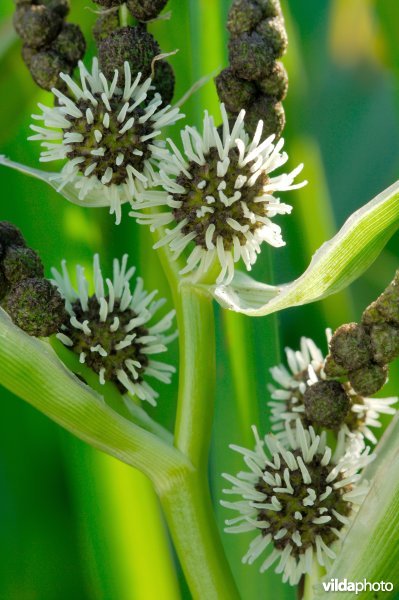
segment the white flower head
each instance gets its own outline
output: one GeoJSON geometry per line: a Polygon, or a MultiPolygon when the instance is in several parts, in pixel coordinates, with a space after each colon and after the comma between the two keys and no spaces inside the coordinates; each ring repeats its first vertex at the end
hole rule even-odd
{"type": "Polygon", "coordinates": [[[275,144],[273,135],[261,142],[263,122],[259,121],[254,137],[250,139],[244,128],[244,109],[240,112],[234,124],[230,125],[223,103],[221,109],[223,123],[220,130],[215,126],[213,118],[205,112],[202,135],[193,127],[186,127],[181,135],[184,150],[182,154],[172,141],[168,140],[173,156],[165,154],[165,159],[160,166],[160,183],[166,191],[162,192],[143,193],[139,202],[135,203],[132,215],[141,223],[149,224],[152,229],[173,225],[155,246],[169,245],[176,259],[185,251],[189,252],[186,266],[182,269],[181,274],[196,272],[197,279],[206,273],[213,263],[219,263],[221,269],[216,283],[230,283],[234,274],[234,266],[241,258],[249,271],[255,262],[262,242],[278,247],[284,245],[279,226],[272,221],[273,217],[291,212],[291,206],[281,203],[273,194],[303,186],[306,182],[294,185],[293,181],[303,165],[288,174],[270,175],[287,161],[288,155],[281,151],[285,142],[281,139],[275,144]],[[140,208],[167,208],[151,214],[141,214],[140,208]]]}
{"type": "MultiPolygon", "coordinates": [[[[271,399],[268,403],[271,413],[272,430],[283,443],[287,442],[286,427],[287,422],[295,423],[296,419],[300,418],[305,426],[311,424],[305,413],[304,394],[309,387],[318,382],[326,380],[324,369],[325,358],[322,352],[310,338],[302,337],[300,341],[300,349],[295,351],[290,348],[285,349],[288,367],[282,364],[272,367],[270,371],[276,385],[269,385],[271,399]]],[[[360,434],[373,444],[377,444],[377,439],[371,428],[381,428],[381,423],[379,419],[381,414],[393,415],[397,411],[392,406],[398,402],[398,397],[376,398],[362,397],[355,393],[349,383],[345,382],[343,386],[349,398],[350,404],[350,410],[341,427],[342,432],[348,436],[360,434]]],[[[331,336],[331,330],[327,330],[327,342],[331,336]]]]}
{"type": "Polygon", "coordinates": [[[113,278],[104,280],[101,270],[99,256],[95,254],[93,263],[94,279],[94,294],[89,295],[89,283],[81,266],[76,266],[77,290],[73,286],[64,260],[60,271],[52,269],[55,284],[66,301],[66,308],[70,315],[69,323],[65,324],[57,335],[58,339],[66,346],[79,355],[80,363],[85,363],[97,373],[101,384],[108,380],[113,382],[123,391],[155,405],[158,394],[148,383],[147,378],[152,377],[166,383],[170,383],[171,375],[176,370],[173,366],[154,360],[152,356],[167,351],[167,344],[176,337],[176,333],[167,335],[166,331],[170,329],[175,313],[174,309],[156,323],[149,324],[154,315],[164,303],[163,299],[154,301],[157,291],[148,294],[143,288],[143,279],[137,278],[134,288],[130,284],[136,268],[127,268],[128,255],[124,255],[121,262],[115,259],[113,263],[113,278]]]}
{"type": "Polygon", "coordinates": [[[254,451],[232,445],[232,449],[243,455],[246,469],[235,476],[223,475],[231,484],[231,488],[223,490],[225,494],[239,496],[237,501],[221,501],[222,505],[236,512],[237,516],[226,521],[226,532],[233,533],[256,531],[257,535],[250,544],[248,551],[242,561],[251,564],[271,546],[271,551],[261,565],[259,571],[263,572],[277,562],[275,573],[282,573],[283,579],[293,585],[298,583],[302,575],[311,572],[314,558],[322,566],[328,568],[337,555],[337,546],[359,505],[368,492],[367,482],[360,482],[360,470],[375,458],[365,447],[354,456],[351,452],[343,453],[342,445],[334,452],[326,445],[325,434],[318,436],[312,428],[304,428],[298,418],[294,428],[287,426],[288,447],[284,447],[273,434],[266,436],[264,442],[253,427],[256,443],[254,451]]]}
{"type": "Polygon", "coordinates": [[[39,103],[42,114],[32,116],[36,120],[44,122],[44,127],[34,125],[30,126],[36,133],[28,139],[42,141],[41,161],[46,162],[63,159],[68,161],[60,172],[54,175],[54,180],[59,181],[58,192],[71,182],[76,189],[79,200],[86,201],[91,206],[109,206],[118,223],[121,217],[121,204],[129,201],[154,181],[154,168],[163,154],[164,142],[158,139],[163,128],[183,117],[178,108],[162,107],[162,97],[156,92],[150,100],[147,96],[152,84],[151,77],[141,82],[141,73],[133,81],[128,61],[124,63],[124,87],[118,87],[118,70],[110,83],[99,69],[98,60],[94,57],[91,72],[79,61],[80,85],[76,84],[69,75],[60,74],[68,89],[65,93],[56,89],[52,90],[58,100],[55,107],[49,107],[39,103]]]}

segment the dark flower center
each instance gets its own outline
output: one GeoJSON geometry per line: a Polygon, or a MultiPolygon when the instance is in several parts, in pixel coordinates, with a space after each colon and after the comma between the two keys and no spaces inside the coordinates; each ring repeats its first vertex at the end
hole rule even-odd
{"type": "MultiPolygon", "coordinates": [[[[350,486],[334,489],[333,483],[342,479],[340,474],[330,485],[325,482],[332,469],[331,465],[322,467],[321,461],[323,457],[321,454],[316,454],[310,463],[305,464],[311,478],[311,483],[305,485],[300,469],[293,471],[289,470],[290,482],[294,490],[292,494],[273,491],[273,487],[260,478],[256,486],[257,490],[267,495],[266,502],[270,502],[272,496],[276,496],[283,508],[279,511],[261,509],[258,513],[258,521],[268,521],[270,526],[261,530],[264,536],[270,534],[274,537],[281,529],[287,529],[286,535],[277,540],[272,539],[276,549],[283,550],[289,543],[292,547],[291,554],[296,558],[304,553],[308,547],[316,547],[316,537],[320,536],[327,546],[331,545],[338,537],[332,529],[341,530],[344,524],[333,515],[333,510],[345,517],[349,515],[351,511],[350,503],[342,499],[343,494],[349,491],[350,486]],[[313,504],[305,506],[302,501],[309,496],[309,488],[314,490],[316,497],[313,504]],[[330,516],[331,520],[327,523],[319,524],[313,524],[313,520],[323,516],[330,516]],[[299,548],[292,540],[292,535],[296,532],[300,533],[302,544],[299,548]],[[332,487],[331,493],[321,501],[320,496],[325,492],[327,485],[332,487]],[[301,519],[296,518],[295,513],[301,513],[301,519]]],[[[280,474],[282,482],[281,487],[285,487],[284,478],[284,469],[289,469],[287,464],[281,455],[281,467],[273,471],[272,475],[280,474]]],[[[292,452],[296,458],[302,454],[298,451],[292,452]]]]}
{"type": "Polygon", "coordinates": [[[104,379],[113,381],[120,389],[124,390],[117,378],[117,371],[126,370],[125,361],[134,360],[142,366],[135,368],[139,377],[135,380],[140,382],[148,364],[148,356],[141,351],[146,345],[135,340],[140,337],[148,335],[148,329],[142,326],[136,327],[127,333],[125,328],[131,320],[137,317],[136,313],[129,308],[123,311],[119,311],[119,303],[115,301],[114,311],[110,312],[103,323],[100,319],[99,310],[100,306],[96,297],[92,296],[88,302],[88,310],[84,312],[79,301],[75,302],[72,307],[77,320],[82,324],[86,319],[92,334],[87,334],[68,323],[63,332],[73,341],[72,350],[78,354],[85,353],[85,363],[98,374],[105,368],[104,379]],[[123,348],[115,348],[128,336],[136,333],[135,339],[127,346],[123,348]],[[102,347],[108,355],[103,356],[97,351],[92,351],[91,348],[102,347]],[[115,322],[115,317],[119,318],[119,327],[113,332],[111,327],[115,322]]]}
{"type": "Polygon", "coordinates": [[[150,144],[152,139],[142,141],[142,137],[151,134],[154,130],[150,119],[141,124],[138,119],[144,115],[144,110],[139,107],[128,113],[118,122],[118,117],[125,103],[121,97],[115,96],[108,100],[112,111],[107,109],[99,94],[93,94],[99,103],[95,106],[88,100],[81,100],[75,103],[84,116],[76,118],[66,115],[71,124],[70,132],[77,133],[83,136],[83,141],[71,144],[71,151],[67,153],[67,157],[71,160],[78,157],[85,159],[78,166],[80,172],[84,174],[86,170],[95,165],[89,175],[94,175],[100,180],[105,175],[108,168],[112,169],[112,177],[105,185],[118,184],[126,182],[128,178],[127,168],[129,165],[139,172],[143,171],[144,163],[151,155],[150,144]],[[135,118],[133,123],[129,128],[123,129],[131,118],[135,118]],[[87,111],[91,111],[93,118],[87,116],[87,111]]]}
{"type": "Polygon", "coordinates": [[[228,224],[227,219],[232,219],[242,226],[247,226],[249,232],[253,233],[265,225],[255,217],[266,217],[268,210],[267,201],[257,202],[256,199],[263,194],[263,187],[270,181],[266,173],[261,173],[252,185],[248,185],[248,179],[253,175],[250,171],[253,161],[243,167],[239,165],[239,154],[236,148],[231,149],[229,153],[230,164],[225,175],[219,176],[217,172],[217,164],[220,159],[217,148],[211,148],[206,157],[206,163],[202,165],[192,162],[187,166],[192,178],[182,174],[178,176],[176,182],[188,191],[183,194],[174,194],[174,199],[182,203],[180,207],[173,210],[174,217],[177,223],[187,218],[187,223],[182,229],[182,234],[196,233],[195,244],[206,248],[206,233],[210,225],[216,226],[211,240],[215,245],[218,236],[223,237],[224,247],[227,251],[232,248],[234,237],[238,238],[241,246],[248,242],[243,232],[235,230],[228,224]],[[220,192],[227,198],[232,198],[236,193],[239,198],[228,206],[220,199],[220,192]],[[248,178],[246,182],[237,190],[236,182],[239,176],[248,178]],[[248,213],[254,213],[255,218],[250,218],[248,213]]]}

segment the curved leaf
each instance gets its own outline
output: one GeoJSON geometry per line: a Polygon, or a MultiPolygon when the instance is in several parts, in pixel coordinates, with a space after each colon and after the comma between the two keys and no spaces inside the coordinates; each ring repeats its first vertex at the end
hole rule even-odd
{"type": "Polygon", "coordinates": [[[238,272],[230,286],[214,286],[210,289],[215,298],[222,306],[231,310],[253,316],[263,316],[290,307],[309,303],[323,298],[342,290],[363,273],[373,262],[392,235],[399,227],[399,180],[364,206],[351,215],[337,234],[330,240],[322,245],[315,253],[308,268],[299,278],[288,284],[276,286],[272,286],[257,282],[247,275],[238,272]]]}
{"type": "MultiPolygon", "coordinates": [[[[60,182],[57,177],[57,172],[46,171],[27,166],[9,159],[5,155],[0,155],[0,165],[9,167],[24,174],[40,180],[46,183],[59,193],[68,201],[79,206],[85,207],[96,208],[109,207],[109,198],[95,190],[87,194],[84,199],[79,198],[79,192],[74,183],[70,182],[60,188],[60,182]]],[[[126,195],[121,198],[121,202],[125,203],[129,201],[129,197],[126,195]]]]}
{"type": "Polygon", "coordinates": [[[0,308],[0,383],[25,400],[76,436],[97,448],[139,469],[152,479],[159,490],[168,486],[170,473],[192,469],[191,465],[182,454],[162,441],[157,437],[124,418],[109,407],[98,393],[80,381],[59,359],[48,342],[29,336],[13,324],[6,312],[0,308]]]}

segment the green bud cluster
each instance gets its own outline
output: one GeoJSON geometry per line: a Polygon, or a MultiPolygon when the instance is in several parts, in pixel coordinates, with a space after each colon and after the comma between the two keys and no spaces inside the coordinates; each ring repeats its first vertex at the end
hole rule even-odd
{"type": "Polygon", "coordinates": [[[56,288],[44,276],[44,269],[40,258],[35,251],[28,247],[20,231],[13,224],[6,222],[0,222],[0,304],[8,312],[14,323],[30,335],[38,337],[47,337],[52,334],[56,333],[67,317],[64,301],[56,288]]]}
{"type": "Polygon", "coordinates": [[[346,324],[337,329],[332,337],[330,344],[330,353],[326,361],[325,372],[328,377],[335,378],[347,378],[356,393],[365,396],[372,395],[382,388],[386,381],[389,363],[399,356],[399,271],[397,271],[393,280],[379,298],[367,307],[362,316],[361,323],[352,323],[346,324]]]}
{"type": "Polygon", "coordinates": [[[63,83],[59,76],[61,72],[71,74],[79,61],[85,53],[86,45],[83,35],[78,25],[66,23],[65,19],[69,11],[69,5],[67,0],[18,0],[14,17],[14,26],[23,43],[22,56],[25,63],[29,69],[36,84],[43,89],[50,90],[54,87],[63,87],[63,83]]]}
{"type": "Polygon", "coordinates": [[[93,33],[98,49],[100,68],[108,79],[112,80],[116,68],[119,72],[118,84],[124,86],[124,74],[123,65],[126,60],[129,64],[133,78],[140,72],[144,80],[149,77],[153,77],[153,88],[148,95],[149,99],[156,92],[160,93],[164,106],[171,102],[174,94],[175,78],[173,70],[169,63],[164,60],[155,60],[162,52],[155,38],[147,31],[147,22],[155,19],[166,4],[168,0],[130,0],[125,3],[133,18],[137,20],[138,24],[134,26],[129,25],[121,27],[120,23],[119,10],[111,10],[125,2],[118,0],[93,0],[98,4],[107,9],[99,15],[93,29],[93,33]]]}
{"type": "Polygon", "coordinates": [[[225,68],[215,79],[217,91],[220,99],[225,105],[229,114],[233,119],[243,107],[246,111],[245,123],[247,131],[251,134],[255,132],[259,119],[264,121],[263,138],[273,134],[280,136],[285,124],[285,115],[282,102],[286,96],[288,87],[288,78],[284,66],[277,60],[284,55],[287,48],[287,36],[279,0],[233,0],[228,16],[227,27],[231,35],[229,46],[229,67],[225,68]]]}

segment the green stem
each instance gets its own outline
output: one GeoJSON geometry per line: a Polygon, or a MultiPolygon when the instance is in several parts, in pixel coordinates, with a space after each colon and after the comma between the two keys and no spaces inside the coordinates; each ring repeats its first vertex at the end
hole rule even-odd
{"type": "Polygon", "coordinates": [[[215,389],[215,345],[214,318],[212,300],[208,293],[188,285],[182,285],[180,292],[180,300],[177,312],[180,340],[180,372],[178,403],[175,431],[175,444],[190,460],[195,467],[205,471],[207,466],[212,424],[215,389]]]}
{"type": "Polygon", "coordinates": [[[193,599],[200,600],[238,600],[239,596],[227,562],[224,553],[214,520],[211,502],[207,486],[203,483],[203,477],[197,471],[182,479],[178,480],[175,485],[164,494],[160,496],[164,511],[193,599]]]}

